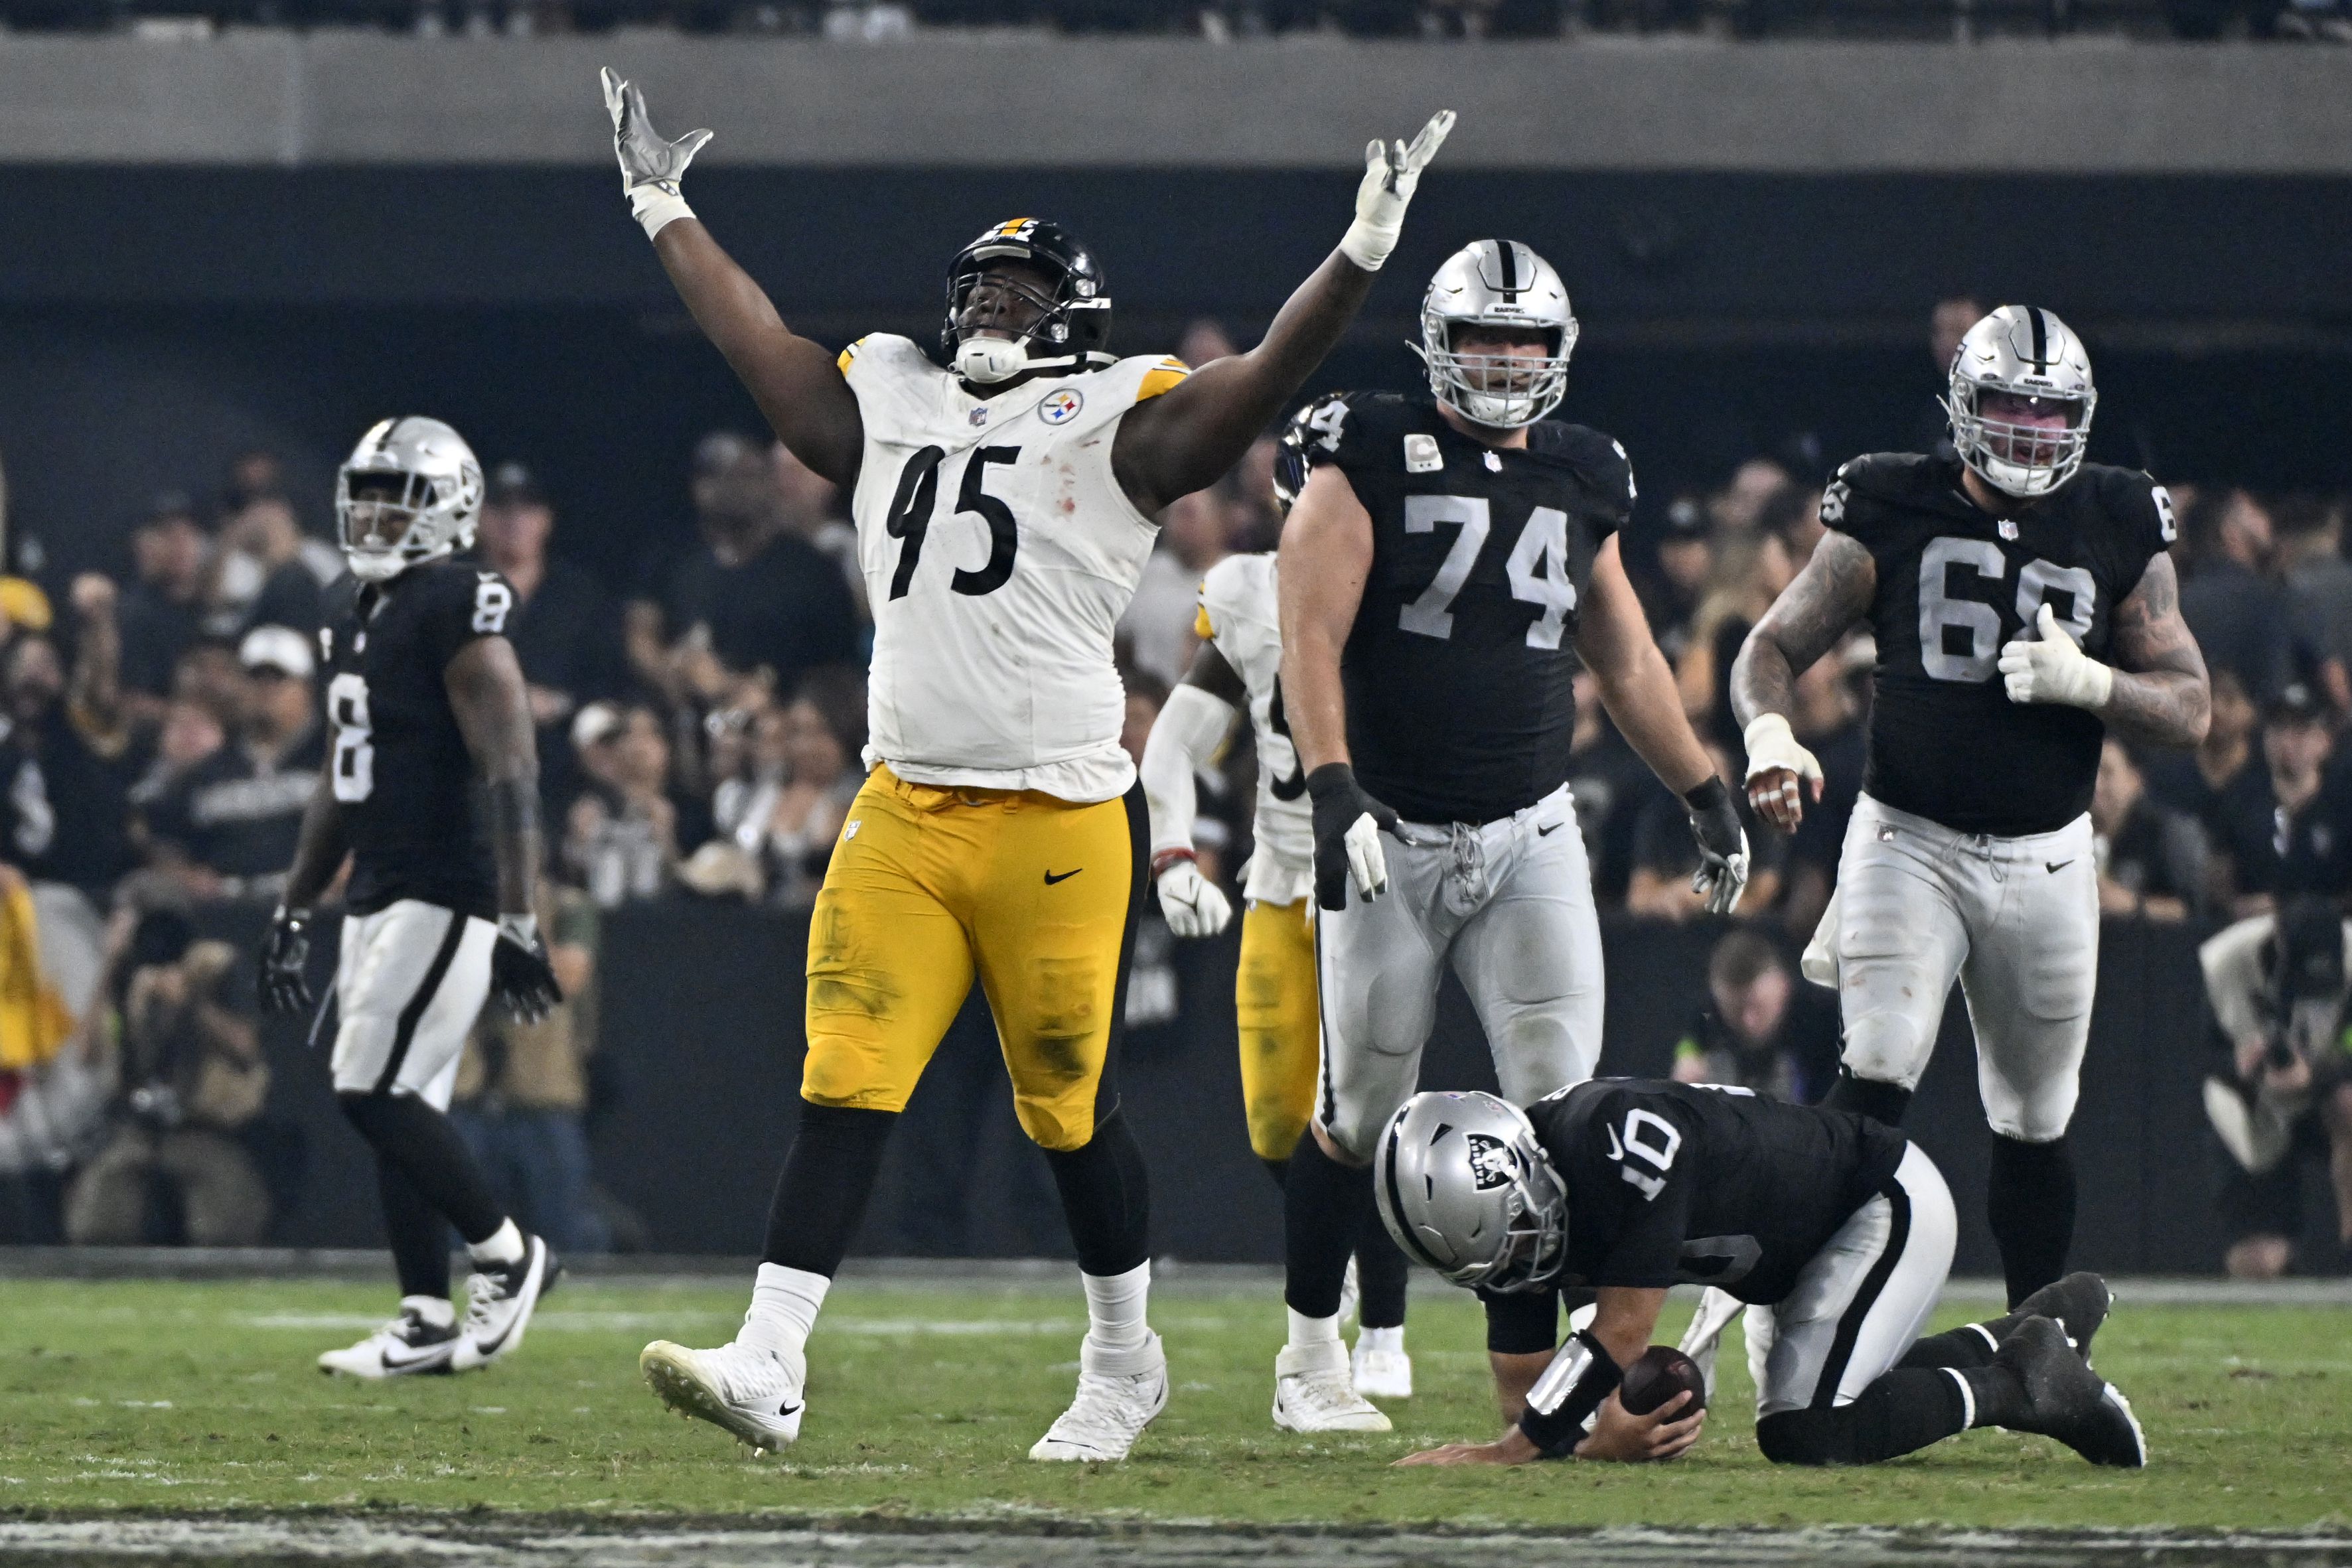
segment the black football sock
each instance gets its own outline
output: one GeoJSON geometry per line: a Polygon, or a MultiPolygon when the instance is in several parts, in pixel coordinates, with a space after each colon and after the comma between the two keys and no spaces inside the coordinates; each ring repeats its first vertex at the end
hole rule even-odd
{"type": "Polygon", "coordinates": [[[1903,1368],[1969,1368],[1991,1365],[1999,1343],[2018,1323],[2014,1315],[1980,1323],[1973,1323],[1918,1340],[1895,1364],[1903,1368]]]}
{"type": "Polygon", "coordinates": [[[1898,1085],[1857,1078],[1850,1070],[1841,1066],[1836,1080],[1822,1103],[1827,1107],[1869,1116],[1889,1126],[1899,1126],[1913,1096],[1913,1092],[1898,1085]]]}
{"type": "Polygon", "coordinates": [[[878,1176],[881,1163],[898,1113],[819,1105],[803,1101],[799,1126],[772,1199],[762,1261],[831,1278],[854,1241],[878,1176]]]}
{"type": "Polygon", "coordinates": [[[1755,1430],[1759,1449],[1771,1463],[1801,1465],[1856,1465],[1876,1463],[1917,1450],[1968,1428],[1968,1402],[1950,1372],[1899,1368],[1885,1375],[1851,1403],[1840,1406],[1782,1412],[1758,1419],[1755,1430]]]}
{"type": "Polygon", "coordinates": [[[1369,1204],[1355,1249],[1360,1294],[1359,1322],[1363,1329],[1400,1328],[1405,1321],[1409,1263],[1381,1219],[1376,1204],[1369,1204]]]}
{"type": "MultiPolygon", "coordinates": [[[[2031,1403],[2025,1388],[2013,1373],[1998,1364],[1958,1370],[1957,1375],[1968,1384],[1973,1406],[1970,1427],[2013,1427],[2026,1417],[2031,1403]]],[[[1949,1380],[1955,1374],[1938,1371],[1928,1375],[1949,1380]]]]}
{"type": "Polygon", "coordinates": [[[376,1158],[380,1198],[389,1243],[402,1295],[449,1299],[451,1287],[450,1240],[447,1224],[396,1163],[379,1154],[376,1158]]]}
{"type": "Polygon", "coordinates": [[[1988,1186],[1987,1214],[2002,1261],[2010,1308],[2014,1309],[2024,1298],[2064,1275],[2076,1216],[2076,1176],[2066,1138],[2033,1145],[1998,1134],[1994,1137],[1988,1186]]]}
{"type": "Polygon", "coordinates": [[[1311,1134],[1302,1138],[1290,1159],[1285,1184],[1286,1251],[1286,1302],[1305,1318],[1335,1318],[1339,1309],[1347,1260],[1361,1231],[1363,1213],[1372,1205],[1371,1168],[1343,1166],[1330,1157],[1311,1134]]]}
{"type": "Polygon", "coordinates": [[[379,1158],[395,1164],[425,1201],[448,1219],[469,1246],[484,1241],[497,1234],[507,1219],[485,1176],[458,1133],[444,1114],[417,1096],[394,1092],[338,1095],[346,1117],[375,1150],[379,1158]]]}
{"type": "Polygon", "coordinates": [[[1287,1156],[1281,1159],[1261,1159],[1261,1163],[1271,1177],[1278,1190],[1286,1186],[1289,1161],[1287,1156]]]}
{"type": "Polygon", "coordinates": [[[1121,1110],[1115,1109],[1097,1128],[1093,1138],[1079,1149],[1068,1151],[1044,1150],[1055,1179],[1082,1273],[1106,1278],[1129,1272],[1149,1260],[1149,1184],[1143,1155],[1121,1110]]]}
{"type": "Polygon", "coordinates": [[[1487,1327],[1486,1344],[1490,1353],[1505,1354],[1528,1354],[1551,1351],[1557,1345],[1561,1292],[1552,1289],[1509,1292],[1496,1292],[1481,1289],[1476,1292],[1485,1308],[1487,1327]]]}

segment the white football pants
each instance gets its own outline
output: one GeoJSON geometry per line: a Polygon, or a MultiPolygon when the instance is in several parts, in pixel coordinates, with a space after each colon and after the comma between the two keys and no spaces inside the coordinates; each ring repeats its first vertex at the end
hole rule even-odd
{"type": "Polygon", "coordinates": [[[436,1109],[446,1110],[466,1040],[488,994],[496,925],[416,900],[401,900],[373,915],[346,916],[343,923],[336,983],[340,1021],[332,1055],[332,1079],[338,1093],[403,1092],[418,1095],[436,1109]]]}
{"type": "Polygon", "coordinates": [[[1980,1094],[1992,1131],[2015,1140],[2044,1144],[2063,1135],[2075,1106],[2095,987],[2099,927],[2092,827],[2087,815],[2053,832],[2013,838],[1965,834],[1864,796],[1854,810],[1842,852],[1837,891],[1806,956],[1807,976],[1835,986],[1840,995],[1846,1067],[1859,1079],[1915,1089],[1927,1066],[1951,985],[1959,980],[1977,1041],[1980,1094]]]}
{"type": "Polygon", "coordinates": [[[1591,1076],[1600,1052],[1604,988],[1600,936],[1584,845],[1569,790],[1564,787],[1510,817],[1480,826],[1411,824],[1424,835],[1447,835],[1442,845],[1412,845],[1382,836],[1390,887],[1369,905],[1350,887],[1346,909],[1316,914],[1323,1058],[1317,1119],[1343,1150],[1368,1161],[1387,1122],[1417,1088],[1421,1056],[1432,1029],[1443,967],[1451,962],[1486,1030],[1503,1096],[1521,1106],[1591,1076]]]}

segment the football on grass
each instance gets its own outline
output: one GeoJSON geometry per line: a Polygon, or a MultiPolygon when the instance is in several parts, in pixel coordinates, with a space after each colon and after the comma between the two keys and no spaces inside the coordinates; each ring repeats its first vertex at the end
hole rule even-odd
{"type": "Polygon", "coordinates": [[[1684,1419],[1704,1407],[1706,1396],[1703,1374],[1691,1357],[1672,1346],[1654,1345],[1625,1370],[1618,1393],[1622,1408],[1630,1415],[1642,1416],[1653,1413],[1686,1390],[1693,1395],[1693,1401],[1676,1413],[1675,1419],[1684,1419]]]}

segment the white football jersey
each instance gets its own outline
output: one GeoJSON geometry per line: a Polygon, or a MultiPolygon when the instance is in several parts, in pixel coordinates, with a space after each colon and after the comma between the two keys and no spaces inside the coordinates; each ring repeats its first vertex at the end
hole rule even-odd
{"type": "Polygon", "coordinates": [[[1134,765],[1120,746],[1126,696],[1114,663],[1113,630],[1133,594],[1159,528],[1122,491],[1112,470],[1111,445],[1125,412],[1181,382],[1187,370],[1176,360],[1137,356],[1084,374],[1038,378],[990,399],[978,398],[905,337],[874,334],[852,345],[839,360],[864,421],[863,460],[852,507],[877,635],[869,680],[869,767],[878,759],[909,782],[1038,791],[1082,804],[1119,797],[1134,784],[1134,765]]]}
{"type": "Polygon", "coordinates": [[[1202,582],[1196,633],[1211,643],[1243,679],[1255,739],[1258,776],[1254,832],[1255,846],[1244,894],[1247,899],[1286,905],[1311,893],[1313,844],[1311,806],[1306,795],[1303,770],[1280,706],[1278,681],[1281,657],[1276,559],[1272,553],[1230,556],[1211,568],[1202,582]]]}

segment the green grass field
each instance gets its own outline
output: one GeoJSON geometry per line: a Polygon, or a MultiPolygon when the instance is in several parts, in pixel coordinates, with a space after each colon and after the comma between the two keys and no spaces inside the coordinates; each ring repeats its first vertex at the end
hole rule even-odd
{"type": "Polygon", "coordinates": [[[370,1509],[880,1515],[904,1518],[1500,1525],[1927,1523],[1994,1526],[2294,1529],[2352,1527],[2352,1311],[2321,1308],[2119,1307],[2098,1343],[2101,1370],[2128,1391],[2148,1430],[2157,1464],[2139,1474],[2094,1469],[2049,1441],[1985,1431],[1872,1471],[1796,1472],[1766,1466],[1752,1442],[1748,1385],[1734,1338],[1706,1439],[1685,1461],[1654,1469],[1562,1465],[1508,1471],[1391,1470],[1387,1463],[1412,1448],[1494,1429],[1475,1302],[1453,1292],[1417,1292],[1410,1337],[1423,1393],[1396,1408],[1395,1436],[1308,1443],[1272,1428],[1267,1413],[1280,1305],[1259,1292],[1167,1292],[1154,1306],[1177,1386],[1170,1407],[1126,1466],[1041,1466],[1024,1456],[1070,1393],[1084,1309],[1074,1285],[919,1288],[849,1280],[837,1288],[814,1343],[810,1412],[802,1443],[782,1458],[751,1459],[716,1429],[670,1417],[639,1383],[634,1357],[652,1336],[709,1343],[729,1335],[745,1298],[740,1286],[572,1283],[549,1301],[520,1354],[484,1374],[373,1385],[324,1378],[311,1367],[318,1350],[358,1337],[389,1305],[385,1288],[303,1281],[210,1283],[12,1281],[0,1286],[0,1511],[91,1513],[370,1509]]]}

